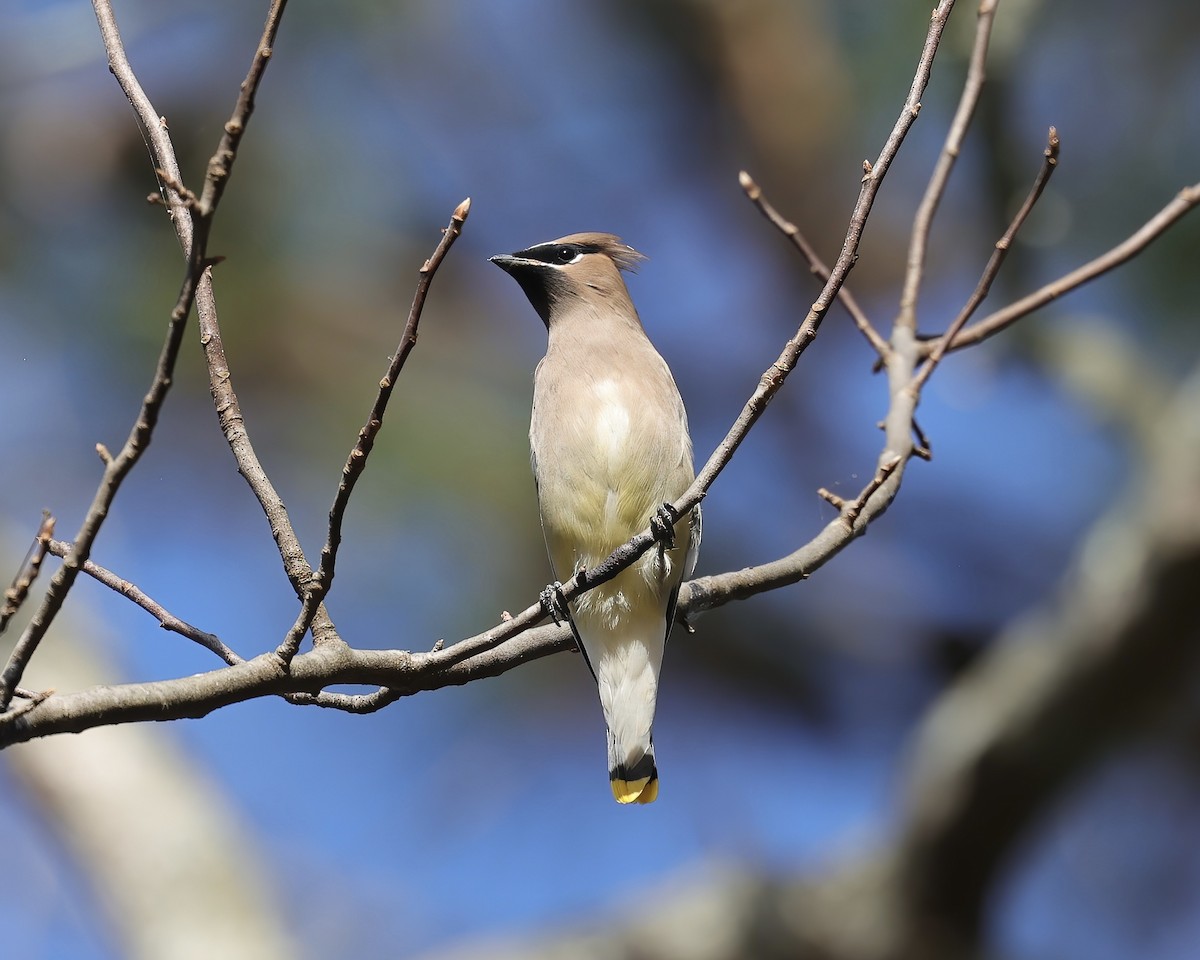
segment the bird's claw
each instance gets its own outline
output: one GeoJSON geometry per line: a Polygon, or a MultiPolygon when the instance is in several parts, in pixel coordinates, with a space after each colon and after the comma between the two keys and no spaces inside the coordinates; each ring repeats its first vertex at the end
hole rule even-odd
{"type": "Polygon", "coordinates": [[[670,502],[665,502],[659,506],[650,522],[650,529],[656,540],[667,550],[673,550],[676,546],[674,526],[681,517],[670,502]]]}
{"type": "Polygon", "coordinates": [[[563,595],[562,582],[555,581],[541,591],[539,598],[542,609],[548,614],[556,625],[560,625],[570,619],[566,601],[563,595]]]}

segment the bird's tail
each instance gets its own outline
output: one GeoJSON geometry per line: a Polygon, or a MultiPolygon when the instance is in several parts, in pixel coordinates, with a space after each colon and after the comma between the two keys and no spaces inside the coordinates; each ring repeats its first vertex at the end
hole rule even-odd
{"type": "Polygon", "coordinates": [[[623,761],[615,760],[610,733],[610,784],[615,799],[622,804],[635,803],[646,804],[654,801],[658,794],[658,774],[655,762],[652,742],[637,761],[631,765],[623,761]]]}
{"type": "Polygon", "coordinates": [[[626,623],[621,637],[605,636],[599,644],[587,643],[595,673],[608,734],[608,755],[610,782],[614,797],[620,803],[651,803],[657,798],[658,780],[652,733],[665,630],[658,620],[646,624],[646,630],[637,630],[637,624],[626,623]]]}

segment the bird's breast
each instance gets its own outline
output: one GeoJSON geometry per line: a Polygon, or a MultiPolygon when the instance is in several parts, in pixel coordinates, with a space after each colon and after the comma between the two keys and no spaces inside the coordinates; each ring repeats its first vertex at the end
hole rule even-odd
{"type": "Polygon", "coordinates": [[[577,563],[591,567],[648,524],[658,505],[679,495],[691,481],[690,451],[681,401],[664,363],[652,350],[616,361],[601,352],[586,353],[582,364],[578,355],[553,348],[538,368],[530,435],[544,530],[558,577],[566,577],[577,563]]]}
{"type": "Polygon", "coordinates": [[[631,411],[622,396],[620,386],[614,379],[602,379],[593,386],[594,417],[593,428],[596,452],[612,466],[617,466],[627,457],[631,431],[631,411]]]}

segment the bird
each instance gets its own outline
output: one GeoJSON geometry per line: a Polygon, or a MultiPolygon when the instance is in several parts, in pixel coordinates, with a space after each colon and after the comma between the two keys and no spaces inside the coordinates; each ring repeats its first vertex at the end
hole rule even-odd
{"type": "Polygon", "coordinates": [[[680,584],[695,568],[701,533],[699,506],[682,519],[670,506],[694,481],[693,455],[684,403],[668,366],[647,337],[621,272],[634,270],[645,257],[609,232],[576,233],[489,259],[515,279],[548,330],[547,351],[535,370],[529,444],[544,537],[556,581],[543,594],[543,604],[557,621],[564,613],[596,684],[606,725],[610,787],[617,802],[647,804],[657,799],[659,785],[652,733],[664,647],[673,623],[680,584]],[[592,568],[650,524],[660,541],[614,578],[575,598],[565,609],[561,602],[561,584],[581,569],[592,568]]]}

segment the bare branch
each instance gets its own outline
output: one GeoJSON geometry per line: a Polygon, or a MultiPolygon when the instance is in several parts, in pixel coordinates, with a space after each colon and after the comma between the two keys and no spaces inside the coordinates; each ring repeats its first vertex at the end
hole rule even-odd
{"type": "Polygon", "coordinates": [[[997,0],[980,0],[975,40],[961,97],[937,163],[914,219],[904,284],[896,326],[914,334],[917,328],[916,309],[927,253],[929,232],[938,207],[944,194],[954,165],[961,151],[962,144],[976,109],[985,78],[985,66],[997,0]]]}
{"type": "Polygon", "coordinates": [[[55,521],[48,511],[44,511],[39,529],[10,586],[5,589],[3,603],[0,607],[0,635],[4,634],[10,620],[19,610],[27,598],[29,590],[39,574],[42,562],[47,551],[47,544],[54,531],[55,521]]]}
{"type": "MultiPolygon", "coordinates": [[[[1200,182],[1184,188],[1160,211],[1127,239],[1099,257],[1006,307],[969,326],[954,337],[949,346],[949,351],[958,350],[982,341],[1005,329],[1013,323],[1061,296],[1072,291],[1124,263],[1142,251],[1180,219],[1200,203],[1200,182]]],[[[922,342],[922,350],[930,354],[935,349],[937,340],[922,342]]]]}
{"type": "Polygon", "coordinates": [[[384,377],[380,380],[378,393],[373,407],[343,468],[341,481],[330,511],[327,539],[322,549],[320,566],[306,585],[301,611],[276,653],[287,663],[295,656],[319,606],[327,595],[333,580],[344,515],[357,480],[363,472],[376,437],[381,429],[387,405],[396,381],[417,339],[419,324],[428,292],[438,268],[460,234],[470,209],[470,197],[456,207],[438,245],[419,270],[419,278],[404,331],[384,377]]]}
{"type": "Polygon", "coordinates": [[[1060,142],[1056,129],[1051,126],[1048,135],[1048,142],[1043,154],[1043,160],[1031,190],[1002,237],[997,242],[977,286],[959,313],[936,343],[934,348],[914,379],[912,389],[920,391],[946,352],[946,347],[964,327],[986,296],[1005,259],[1018,232],[1040,197],[1051,176],[1057,167],[1060,142]]]}
{"type": "Polygon", "coordinates": [[[227,185],[240,143],[255,105],[256,96],[270,58],[282,15],[288,0],[272,0],[260,40],[248,72],[239,89],[239,95],[231,116],[224,126],[224,134],[207,166],[204,188],[199,200],[201,220],[210,220],[227,185]]]}
{"type": "MultiPolygon", "coordinates": [[[[169,613],[166,609],[143,592],[140,588],[104,567],[88,559],[82,567],[84,573],[123,596],[156,618],[163,629],[181,635],[209,649],[228,664],[240,663],[244,659],[227,646],[215,635],[204,631],[169,613]]],[[[71,544],[55,540],[49,540],[46,546],[47,552],[61,558],[70,554],[71,544]]]]}
{"type": "Polygon", "coordinates": [[[160,172],[160,194],[174,223],[185,253],[190,249],[192,228],[189,210],[189,196],[194,201],[194,194],[182,187],[182,177],[167,131],[165,119],[159,116],[140,84],[125,54],[123,43],[110,0],[93,0],[93,7],[107,54],[110,69],[131,105],[150,154],[156,174],[160,172]]]}
{"type": "MultiPolygon", "coordinates": [[[[246,481],[264,513],[281,558],[286,576],[299,598],[304,596],[307,582],[312,572],[283,500],[268,476],[257,455],[247,430],[225,352],[210,274],[206,274],[203,287],[197,297],[200,338],[209,378],[209,387],[221,430],[233,454],[239,472],[246,481]]],[[[331,629],[332,625],[326,615],[322,621],[325,630],[331,629]]]]}

